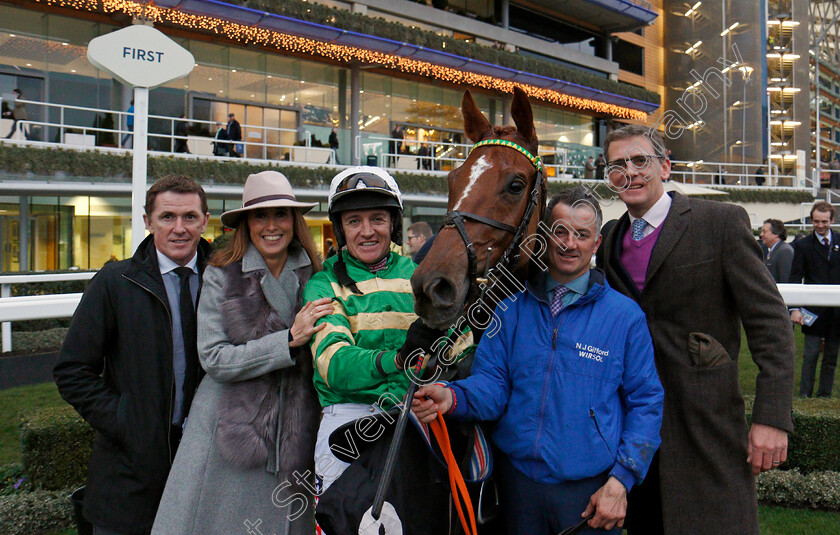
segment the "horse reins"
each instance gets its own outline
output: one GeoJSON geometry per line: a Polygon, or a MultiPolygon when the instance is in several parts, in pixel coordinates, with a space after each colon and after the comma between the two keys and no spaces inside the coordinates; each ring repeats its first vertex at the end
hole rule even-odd
{"type": "MultiPolygon", "coordinates": [[[[541,159],[538,155],[534,155],[522,146],[512,141],[500,139],[487,139],[479,142],[474,145],[472,150],[484,146],[500,146],[510,148],[526,156],[535,169],[536,175],[533,188],[530,193],[530,197],[521,221],[518,227],[476,214],[457,210],[447,212],[444,217],[444,226],[456,228],[465,244],[468,258],[468,273],[470,288],[469,293],[473,294],[479,282],[486,284],[498,267],[503,266],[509,269],[515,266],[519,258],[519,248],[531,218],[539,203],[543,185],[543,167],[541,159]],[[497,264],[486,270],[483,277],[479,278],[477,272],[475,247],[468,235],[464,226],[465,218],[483,224],[514,234],[513,238],[497,264]]],[[[541,212],[544,207],[540,206],[541,212]]]]}

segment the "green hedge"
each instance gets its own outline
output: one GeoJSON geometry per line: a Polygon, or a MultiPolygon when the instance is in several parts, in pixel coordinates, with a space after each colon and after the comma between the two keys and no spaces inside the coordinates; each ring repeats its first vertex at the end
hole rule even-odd
{"type": "Polygon", "coordinates": [[[776,505],[789,508],[801,508],[840,511],[840,472],[815,472],[805,475],[796,470],[785,471],[781,470],[772,470],[759,475],[756,482],[759,502],[769,505],[776,505]]]}
{"type": "MultiPolygon", "coordinates": [[[[21,426],[21,441],[26,472],[35,488],[57,489],[73,487],[83,484],[92,440],[92,429],[68,406],[31,412],[25,418],[21,426]]],[[[828,471],[840,471],[840,399],[795,400],[793,413],[795,430],[790,437],[788,459],[782,468],[806,473],[828,471]]],[[[753,399],[747,398],[748,411],[753,399]]]]}
{"type": "Polygon", "coordinates": [[[12,336],[12,346],[16,352],[42,352],[55,351],[60,348],[69,328],[63,327],[57,327],[51,329],[40,331],[13,331],[12,336]]]}
{"type": "Polygon", "coordinates": [[[727,192],[728,196],[727,202],[742,203],[793,203],[798,204],[804,202],[814,202],[814,195],[808,191],[796,191],[781,189],[751,189],[747,190],[743,189],[715,188],[727,192]]]}
{"type": "MultiPolygon", "coordinates": [[[[789,436],[788,459],[782,466],[782,470],[798,470],[804,473],[827,471],[840,471],[840,399],[810,398],[812,399],[794,399],[793,406],[794,432],[789,436]]],[[[749,420],[753,397],[745,396],[749,420]]]]}
{"type": "Polygon", "coordinates": [[[840,399],[796,399],[794,403],[794,431],[789,440],[789,449],[788,460],[785,466],[798,469],[805,473],[821,471],[840,471],[840,399]]]}
{"type": "MultiPolygon", "coordinates": [[[[130,155],[121,155],[96,151],[78,151],[55,148],[47,149],[0,145],[0,171],[30,178],[56,178],[65,180],[69,177],[80,177],[99,182],[126,182],[130,180],[132,162],[130,155]]],[[[162,156],[149,159],[148,176],[151,181],[170,174],[181,174],[198,178],[202,184],[243,184],[248,175],[277,165],[270,162],[260,165],[254,165],[243,162],[208,159],[191,159],[162,156]]],[[[758,190],[725,189],[727,196],[713,195],[706,197],[712,200],[728,202],[798,203],[814,201],[810,192],[773,189],[758,190]]],[[[334,168],[284,165],[274,167],[284,173],[294,187],[310,189],[328,189],[330,181],[337,172],[334,168]]],[[[403,192],[446,195],[448,191],[448,184],[445,177],[423,173],[393,172],[403,192]]],[[[579,184],[575,182],[549,182],[548,188],[550,194],[579,184]]],[[[597,191],[607,198],[616,198],[615,194],[602,185],[597,191]]]]}
{"type": "Polygon", "coordinates": [[[26,413],[20,426],[20,437],[23,462],[27,476],[34,488],[53,490],[73,488],[83,485],[86,479],[88,460],[92,449],[93,431],[69,405],[61,407],[38,410],[26,413]]]}
{"type": "Polygon", "coordinates": [[[517,70],[549,77],[659,105],[662,101],[659,94],[634,85],[618,82],[552,61],[526,57],[518,54],[440,35],[434,32],[411,27],[397,22],[388,21],[380,17],[373,17],[301,0],[287,0],[280,2],[273,0],[228,0],[230,3],[311,22],[421,46],[517,70]]]}
{"type": "Polygon", "coordinates": [[[71,528],[75,526],[72,505],[68,497],[70,491],[32,491],[4,496],[0,496],[0,533],[7,535],[24,535],[43,534],[58,530],[71,528]]]}

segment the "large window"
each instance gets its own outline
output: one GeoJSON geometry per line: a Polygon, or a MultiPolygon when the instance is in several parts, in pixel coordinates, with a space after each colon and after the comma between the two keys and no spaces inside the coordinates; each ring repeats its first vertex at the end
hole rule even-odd
{"type": "Polygon", "coordinates": [[[618,40],[613,46],[613,60],[618,63],[620,69],[639,75],[644,75],[644,48],[622,40],[618,40]]]}

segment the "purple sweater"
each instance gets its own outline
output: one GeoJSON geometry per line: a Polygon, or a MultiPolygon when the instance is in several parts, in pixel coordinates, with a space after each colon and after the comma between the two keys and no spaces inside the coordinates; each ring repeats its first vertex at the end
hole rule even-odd
{"type": "Polygon", "coordinates": [[[652,251],[662,227],[662,224],[649,235],[638,241],[633,241],[630,228],[625,232],[622,242],[622,250],[620,258],[621,263],[628,273],[640,292],[644,289],[646,273],[652,251]]]}

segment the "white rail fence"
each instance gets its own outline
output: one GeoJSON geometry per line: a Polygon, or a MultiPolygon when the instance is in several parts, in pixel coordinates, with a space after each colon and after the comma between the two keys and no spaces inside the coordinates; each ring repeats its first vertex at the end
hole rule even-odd
{"type": "MultiPolygon", "coordinates": [[[[333,164],[337,162],[335,151],[327,147],[312,146],[312,133],[304,129],[300,130],[259,125],[240,124],[243,140],[227,140],[213,138],[218,127],[227,125],[221,122],[149,114],[149,121],[157,121],[157,128],[148,132],[149,140],[159,140],[156,150],[167,150],[174,153],[181,148],[188,150],[190,154],[208,157],[227,157],[227,150],[236,150],[243,156],[265,160],[279,160],[287,157],[293,161],[312,163],[333,164]],[[211,136],[190,134],[188,130],[204,126],[211,136]],[[280,143],[281,136],[303,142],[303,145],[280,143]],[[223,154],[217,154],[216,145],[224,147],[223,154]],[[186,135],[178,132],[181,125],[187,131],[186,135]]],[[[52,118],[43,120],[27,119],[18,121],[14,140],[92,148],[101,145],[101,136],[106,135],[112,138],[110,146],[120,148],[134,142],[133,133],[126,125],[127,117],[133,115],[124,111],[112,110],[25,100],[19,100],[29,107],[30,113],[33,107],[43,108],[43,113],[37,114],[52,118]],[[108,115],[116,117],[113,128],[103,127],[104,119],[108,115]],[[32,127],[38,127],[37,135],[32,127]]]]}
{"type": "MultiPolygon", "coordinates": [[[[0,276],[0,288],[2,292],[0,299],[0,322],[2,322],[2,352],[12,351],[11,322],[25,320],[59,318],[72,316],[82,296],[80,293],[10,297],[11,285],[41,282],[53,282],[91,279],[96,272],[77,273],[21,275],[0,276]]],[[[787,306],[840,306],[840,285],[779,284],[778,288],[787,306]]]]}
{"type": "Polygon", "coordinates": [[[82,280],[89,280],[97,273],[93,272],[77,273],[43,274],[9,275],[0,276],[0,322],[2,322],[2,352],[12,351],[11,321],[21,321],[25,320],[59,318],[72,316],[83,294],[79,293],[11,297],[11,285],[44,282],[56,282],[82,280]]]}

